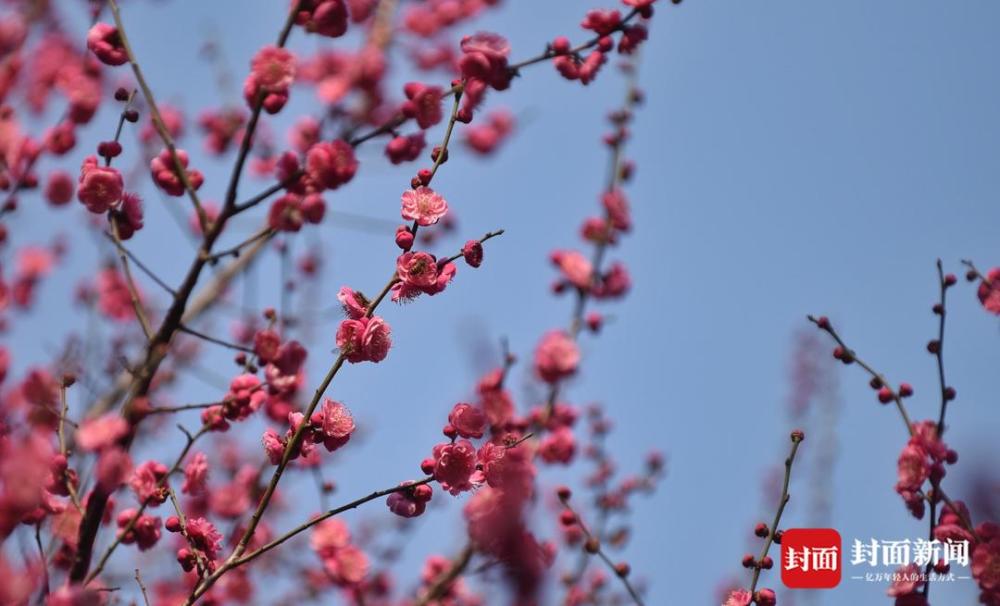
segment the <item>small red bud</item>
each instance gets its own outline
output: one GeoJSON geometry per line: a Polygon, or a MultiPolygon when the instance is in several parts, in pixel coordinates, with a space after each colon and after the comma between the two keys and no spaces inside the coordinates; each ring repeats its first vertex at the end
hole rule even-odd
{"type": "Polygon", "coordinates": [[[172,515],[167,517],[165,521],[164,526],[166,530],[172,533],[176,533],[181,531],[181,525],[178,516],[172,515]]]}
{"type": "Polygon", "coordinates": [[[887,386],[883,386],[878,392],[877,396],[879,401],[883,404],[887,404],[894,400],[894,395],[891,389],[887,386]]]}
{"type": "Polygon", "coordinates": [[[571,49],[571,44],[569,39],[564,36],[558,36],[552,41],[551,47],[554,53],[561,55],[569,53],[571,49]]]}
{"type": "Polygon", "coordinates": [[[953,274],[949,273],[944,276],[944,285],[947,287],[951,287],[957,283],[957,277],[953,274]]]}
{"type": "Polygon", "coordinates": [[[767,524],[761,522],[756,525],[754,529],[754,534],[758,537],[764,538],[768,536],[769,530],[767,524]]]}
{"type": "Polygon", "coordinates": [[[436,466],[436,461],[432,458],[425,458],[421,463],[421,469],[424,473],[429,475],[433,473],[436,466]]]}
{"type": "Polygon", "coordinates": [[[556,491],[558,496],[560,500],[565,502],[571,498],[571,489],[566,486],[559,486],[556,491]]]}
{"type": "MultiPolygon", "coordinates": [[[[440,155],[441,157],[442,149],[440,146],[435,146],[431,153],[431,157],[432,161],[437,162],[440,155]]],[[[447,162],[449,156],[447,148],[445,149],[440,164],[443,164],[447,162]]]]}
{"type": "Polygon", "coordinates": [[[742,566],[746,568],[752,568],[756,566],[756,560],[752,554],[745,554],[742,559],[742,566]]]}
{"type": "Polygon", "coordinates": [[[945,388],[943,395],[946,401],[950,401],[955,399],[957,395],[956,390],[952,387],[949,386],[945,388]]]}
{"type": "Polygon", "coordinates": [[[413,234],[408,227],[404,225],[397,228],[395,239],[397,246],[404,251],[408,251],[412,248],[414,240],[413,234]]]}
{"type": "Polygon", "coordinates": [[[908,383],[901,383],[899,389],[899,395],[904,398],[912,396],[914,392],[912,386],[908,383]]]}

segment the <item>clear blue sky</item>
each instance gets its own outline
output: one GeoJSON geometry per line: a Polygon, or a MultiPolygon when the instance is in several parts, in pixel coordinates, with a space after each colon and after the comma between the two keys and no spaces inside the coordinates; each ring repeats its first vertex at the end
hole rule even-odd
{"type": "MultiPolygon", "coordinates": [[[[936,416],[936,370],[923,345],[934,335],[935,258],[960,273],[959,258],[974,258],[984,267],[1000,264],[1000,117],[997,112],[1000,5],[982,0],[954,3],[911,1],[808,3],[785,0],[765,3],[688,1],[679,7],[660,2],[640,71],[648,103],[640,109],[629,154],[639,166],[630,194],[637,227],[613,256],[629,264],[635,286],[600,339],[584,341],[584,372],[566,393],[572,403],[604,402],[617,421],[610,443],[625,470],[636,467],[651,446],[668,453],[670,473],[654,498],[636,501],[633,539],[624,554],[638,576],[652,579],[648,604],[712,604],[716,585],[730,577],[747,578],[739,564],[755,521],[773,515],[760,501],[761,478],[786,455],[788,371],[792,340],[808,313],[828,313],[855,348],[892,378],[914,384],[913,416],[936,416]]],[[[610,68],[588,89],[561,79],[550,66],[539,64],[487,105],[510,107],[522,120],[515,137],[488,163],[456,152],[435,182],[457,212],[461,233],[448,247],[499,226],[508,234],[488,245],[485,264],[476,272],[463,267],[445,294],[386,312],[396,344],[384,364],[351,366],[328,393],[351,407],[367,436],[334,456],[328,474],[340,485],[335,503],[416,476],[452,404],[466,397],[483,365],[478,354],[504,336],[525,360],[544,330],[566,324],[571,301],[550,296],[549,250],[576,245],[579,221],[595,211],[604,173],[603,115],[621,99],[622,81],[610,68]]],[[[194,110],[221,102],[209,67],[196,53],[206,31],[212,33],[241,82],[253,51],[274,39],[285,2],[218,0],[203,3],[127,2],[123,8],[130,36],[157,95],[191,112],[186,146],[205,175],[204,198],[220,198],[229,166],[206,159],[194,133],[194,110]]],[[[894,411],[878,406],[857,368],[840,370],[843,413],[836,427],[841,452],[832,478],[833,524],[845,537],[918,538],[927,526],[910,518],[894,492],[895,460],[906,439],[894,411]]],[[[958,389],[948,440],[964,457],[946,483],[958,499],[963,465],[995,459],[1000,418],[995,381],[1000,354],[998,322],[981,310],[965,282],[951,292],[947,359],[950,382],[958,389]]],[[[295,305],[326,309],[343,283],[370,291],[384,283],[396,254],[385,236],[339,228],[330,220],[295,243],[320,242],[328,259],[322,291],[295,305]]],[[[97,259],[93,241],[76,233],[71,260],[42,289],[44,315],[6,335],[18,365],[46,359],[69,326],[82,327],[83,314],[65,311],[75,283],[97,259]]],[[[580,38],[579,19],[594,2],[508,2],[467,28],[495,30],[509,36],[515,58],[533,55],[556,34],[580,38]]],[[[329,197],[330,208],[398,222],[398,198],[413,168],[392,168],[382,158],[380,144],[361,149],[361,177],[329,197]]],[[[163,206],[184,201],[160,199],[146,183],[147,225],[131,246],[170,282],[177,282],[193,254],[163,206]]],[[[427,552],[452,553],[462,545],[456,500],[437,492],[433,511],[419,521],[402,560],[401,587],[410,587],[427,552]]],[[[79,205],[53,212],[31,194],[11,224],[14,242],[49,241],[54,229],[74,229],[86,212],[79,205]]],[[[312,343],[308,375],[315,381],[329,365],[335,324],[332,319],[297,337],[312,343]]],[[[823,603],[885,604],[884,588],[845,580],[823,603]]],[[[286,517],[286,525],[315,509],[312,480],[304,476],[282,485],[302,513],[286,517]]],[[[280,292],[274,261],[255,272],[258,304],[277,304],[280,292]]],[[[968,582],[933,589],[939,604],[972,603],[976,589],[968,582]]],[[[291,106],[274,125],[280,137],[289,116],[320,109],[305,89],[295,89],[291,106]]],[[[191,379],[178,398],[199,403],[222,395],[210,385],[191,379]]],[[[109,137],[114,118],[106,109],[85,132],[88,143],[109,137]]],[[[390,515],[379,502],[345,517],[352,522],[390,515]]],[[[808,513],[794,498],[786,516],[790,527],[806,520],[808,513]]],[[[216,373],[229,374],[228,352],[208,352],[216,373]]],[[[244,428],[254,457],[262,425],[256,420],[244,428]]],[[[516,368],[517,393],[531,394],[524,364],[516,368]]],[[[319,44],[296,31],[291,47],[302,52],[319,44]]],[[[777,570],[764,574],[763,586],[780,587],[777,570]]],[[[74,171],[84,151],[77,149],[66,162],[74,171]]],[[[568,478],[560,471],[544,475],[548,484],[568,478]]],[[[240,191],[252,194],[264,185],[247,182],[240,191]]],[[[233,242],[257,225],[248,219],[233,242]]],[[[208,326],[224,333],[228,319],[208,326]]]]}

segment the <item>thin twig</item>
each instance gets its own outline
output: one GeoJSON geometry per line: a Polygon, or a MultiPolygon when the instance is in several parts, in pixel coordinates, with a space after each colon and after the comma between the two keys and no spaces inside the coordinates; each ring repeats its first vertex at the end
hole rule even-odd
{"type": "Polygon", "coordinates": [[[781,495],[777,509],[764,544],[755,565],[749,590],[752,595],[755,591],[762,567],[762,563],[774,541],[785,508],[790,498],[788,491],[792,466],[799,446],[803,439],[803,433],[794,431],[791,435],[792,446],[789,455],[785,461],[785,469],[781,495]]]}
{"type": "Polygon", "coordinates": [[[143,598],[145,606],[150,606],[150,603],[146,588],[142,580],[139,568],[135,568],[134,575],[136,581],[140,588],[143,598]]]}
{"type": "MultiPolygon", "coordinates": [[[[174,170],[184,187],[195,208],[203,232],[208,232],[208,217],[198,196],[187,176],[187,170],[181,161],[174,142],[166,126],[158,107],[152,91],[146,81],[141,68],[132,49],[121,18],[118,5],[116,0],[108,0],[108,4],[112,13],[117,29],[118,36],[126,53],[134,75],[139,85],[151,113],[151,121],[156,131],[164,143],[171,157],[174,166],[174,170]]],[[[253,129],[248,129],[248,138],[253,129]]]]}
{"type": "Polygon", "coordinates": [[[119,256],[122,266],[127,289],[129,293],[132,306],[147,341],[152,338],[152,331],[148,320],[143,309],[141,301],[131,272],[128,258],[125,254],[121,244],[117,220],[113,213],[110,215],[111,235],[113,240],[118,246],[119,256]]]}
{"type": "Polygon", "coordinates": [[[629,595],[637,606],[643,606],[643,602],[638,592],[627,578],[627,572],[615,564],[606,553],[602,547],[600,539],[592,533],[578,513],[573,508],[570,504],[568,498],[561,501],[564,508],[571,513],[576,524],[583,533],[586,539],[585,546],[585,550],[589,550],[600,558],[605,563],[615,576],[619,578],[629,595]]]}
{"type": "Polygon", "coordinates": [[[176,291],[168,285],[150,269],[133,253],[119,240],[116,240],[111,233],[104,232],[105,237],[116,246],[119,252],[125,255],[142,271],[159,286],[172,296],[176,296],[176,291]]]}
{"type": "Polygon", "coordinates": [[[211,343],[235,350],[251,354],[255,353],[253,349],[239,344],[228,342],[224,340],[216,338],[188,327],[181,323],[178,327],[179,331],[211,343]]]}

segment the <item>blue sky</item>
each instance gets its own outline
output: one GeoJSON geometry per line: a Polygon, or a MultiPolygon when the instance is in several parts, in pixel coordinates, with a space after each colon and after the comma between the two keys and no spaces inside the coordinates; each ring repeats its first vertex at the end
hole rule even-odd
{"type": "MultiPolygon", "coordinates": [[[[712,604],[715,586],[730,577],[747,578],[739,564],[755,522],[773,515],[760,499],[761,480],[785,455],[789,422],[785,414],[793,338],[810,312],[830,315],[853,347],[892,379],[914,384],[911,412],[918,419],[936,416],[936,370],[923,345],[935,333],[936,257],[960,274],[959,258],[973,258],[984,268],[999,264],[1000,116],[995,110],[1000,81],[992,60],[1000,52],[999,5],[989,2],[694,2],[658,4],[639,79],[646,94],[628,151],[639,167],[630,193],[637,227],[611,257],[628,263],[635,286],[625,302],[607,308],[616,318],[597,339],[584,339],[584,371],[565,393],[574,405],[601,401],[616,419],[610,445],[625,470],[638,467],[646,450],[658,447],[669,456],[669,473],[656,496],[635,502],[633,538],[622,557],[651,582],[648,604],[712,604]]],[[[445,294],[386,311],[396,346],[382,364],[351,366],[328,393],[351,407],[367,436],[336,455],[328,473],[340,486],[335,503],[417,475],[452,404],[467,397],[484,366],[480,353],[505,336],[525,361],[542,332],[567,323],[571,301],[550,296],[549,250],[575,246],[578,223],[596,210],[605,170],[604,114],[620,102],[624,83],[611,68],[587,88],[561,79],[549,65],[538,65],[501,95],[491,94],[487,107],[508,106],[522,121],[513,139],[490,162],[455,153],[434,182],[458,214],[460,235],[447,242],[448,249],[498,226],[508,233],[488,244],[482,269],[463,268],[445,294]]],[[[221,100],[195,42],[211,31],[240,82],[252,52],[275,37],[284,3],[218,0],[210,3],[129,2],[122,8],[131,39],[157,95],[190,111],[189,134],[196,110],[221,100]]],[[[878,405],[857,368],[837,369],[843,411],[835,428],[841,452],[828,485],[833,497],[832,523],[845,538],[918,538],[927,526],[910,518],[893,490],[896,457],[906,438],[895,412],[878,405]]],[[[964,456],[945,484],[960,499],[962,468],[998,456],[995,437],[1000,425],[995,379],[1000,350],[998,323],[979,308],[971,287],[961,282],[951,293],[947,348],[948,376],[960,395],[951,410],[948,442],[964,456]]],[[[371,292],[385,282],[396,254],[388,236],[344,229],[329,220],[293,245],[320,242],[327,259],[320,292],[294,296],[296,306],[326,309],[343,283],[371,292]]],[[[5,335],[18,364],[44,360],[68,328],[82,326],[83,314],[66,310],[75,283],[98,259],[92,239],[75,233],[72,259],[42,288],[43,315],[5,335]]],[[[577,24],[592,2],[507,2],[468,27],[507,34],[516,58],[534,55],[556,34],[582,38],[577,24]]],[[[398,222],[398,200],[413,167],[390,167],[377,144],[361,148],[359,178],[327,199],[333,209],[398,222]]],[[[192,254],[163,206],[184,201],[159,199],[147,184],[147,227],[134,239],[133,250],[172,283],[178,281],[192,254]]],[[[438,492],[435,507],[410,536],[401,567],[401,587],[411,586],[426,553],[453,553],[460,547],[459,502],[438,492]]],[[[75,228],[86,212],[79,206],[51,212],[37,195],[27,195],[11,225],[15,242],[47,242],[55,231],[75,228]]],[[[296,336],[312,344],[308,375],[317,380],[332,360],[334,318],[296,336]]],[[[220,198],[229,166],[206,158],[191,133],[183,142],[206,175],[204,198],[220,198]]],[[[884,588],[845,580],[823,603],[885,603],[884,588]]],[[[255,271],[257,304],[277,304],[281,294],[273,259],[255,271]]],[[[315,502],[311,479],[303,475],[283,487],[303,512],[284,523],[306,516],[315,502]]],[[[280,134],[291,116],[321,109],[308,90],[295,89],[291,107],[273,124],[280,134]]],[[[933,588],[939,603],[969,603],[977,593],[969,581],[933,588]]],[[[190,379],[178,399],[202,402],[222,395],[211,385],[190,379]]],[[[84,135],[89,143],[109,137],[113,118],[106,109],[84,135]]],[[[786,523],[792,527],[809,518],[794,489],[786,523]]],[[[517,394],[533,394],[525,363],[514,368],[517,394]]],[[[208,367],[229,374],[228,352],[209,351],[208,367]]],[[[347,516],[350,521],[389,515],[381,503],[347,516]]],[[[322,43],[295,32],[291,48],[305,52],[322,43]]],[[[777,570],[764,575],[763,586],[780,587],[777,570]]],[[[223,314],[211,327],[224,333],[232,316],[223,314]]],[[[238,222],[234,243],[256,226],[238,222]]],[[[265,185],[245,180],[241,193],[252,194],[265,185]]],[[[565,481],[575,474],[546,473],[545,482],[565,481]]],[[[246,427],[250,448],[263,425],[246,427]]],[[[74,171],[83,152],[78,148],[66,162],[74,171]]],[[[391,76],[406,81],[405,62],[391,76]]],[[[552,517],[539,507],[539,528],[552,517]]]]}

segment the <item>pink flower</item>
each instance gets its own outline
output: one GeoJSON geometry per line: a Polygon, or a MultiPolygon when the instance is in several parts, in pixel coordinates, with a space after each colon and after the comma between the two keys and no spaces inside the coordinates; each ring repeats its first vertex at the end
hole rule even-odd
{"type": "Polygon", "coordinates": [[[280,346],[274,358],[265,367],[265,377],[268,383],[268,388],[271,394],[291,394],[299,389],[303,379],[301,371],[307,356],[307,351],[299,342],[294,340],[287,342],[280,346]]]}
{"type": "Polygon", "coordinates": [[[71,201],[74,193],[75,184],[70,174],[61,170],[54,170],[49,175],[47,179],[44,193],[47,200],[54,206],[63,206],[71,201]]]}
{"type": "Polygon", "coordinates": [[[443,118],[441,104],[443,90],[438,86],[429,86],[416,82],[410,82],[405,85],[404,91],[408,99],[402,106],[402,114],[409,118],[415,119],[420,129],[426,129],[440,122],[443,118]]]}
{"type": "Polygon", "coordinates": [[[591,285],[593,270],[591,262],[582,254],[576,251],[570,251],[556,250],[550,256],[551,260],[559,269],[568,283],[577,288],[585,291],[590,289],[591,285]]]}
{"type": "Polygon", "coordinates": [[[284,48],[269,45],[260,49],[254,57],[251,63],[251,76],[262,91],[267,93],[286,92],[295,78],[295,59],[293,54],[284,48]]]}
{"type": "Polygon", "coordinates": [[[619,262],[613,262],[609,268],[601,277],[596,287],[592,289],[592,294],[595,298],[602,299],[618,298],[623,296],[627,293],[631,286],[631,278],[627,270],[623,264],[619,262]]]}
{"type": "Polygon", "coordinates": [[[129,454],[119,447],[102,450],[99,456],[95,471],[95,476],[99,485],[106,490],[113,491],[124,484],[133,472],[133,465],[129,454]]]}
{"type": "Polygon", "coordinates": [[[474,268],[478,268],[481,264],[483,260],[483,247],[481,242],[477,240],[468,240],[462,248],[462,255],[467,264],[474,268]]]}
{"type": "Polygon", "coordinates": [[[362,346],[366,354],[367,359],[376,363],[382,361],[387,355],[388,351],[391,346],[390,330],[389,325],[380,317],[374,316],[369,318],[362,339],[362,346]]]}
{"type": "MultiPolygon", "coordinates": [[[[135,316],[135,312],[133,307],[129,290],[124,278],[116,267],[107,267],[99,272],[97,276],[97,284],[98,308],[105,316],[120,322],[131,321],[135,316]]],[[[141,306],[142,303],[142,292],[137,289],[141,306]]]]}
{"type": "Polygon", "coordinates": [[[346,32],[348,25],[348,13],[347,8],[343,0],[304,0],[299,5],[296,23],[304,27],[307,31],[330,37],[340,37],[346,32]]]}
{"type": "MultiPolygon", "coordinates": [[[[224,397],[222,411],[225,417],[230,420],[243,420],[258,409],[266,398],[266,395],[262,389],[261,381],[253,374],[246,373],[236,377],[231,381],[229,390],[224,397]]],[[[281,349],[277,347],[274,359],[278,360],[281,349]]]]}
{"type": "Polygon", "coordinates": [[[924,582],[921,577],[923,572],[917,564],[912,563],[898,569],[895,574],[897,579],[893,581],[887,593],[891,597],[896,597],[908,595],[917,592],[924,582]]]}
{"type": "Polygon", "coordinates": [[[168,491],[165,485],[159,485],[165,480],[168,470],[167,466],[155,461],[147,461],[136,468],[134,473],[129,483],[140,503],[148,503],[153,506],[161,504],[168,498],[168,491]]]}
{"type": "Polygon", "coordinates": [[[142,229],[143,225],[143,211],[141,198],[136,193],[124,192],[122,198],[121,203],[118,208],[111,211],[111,216],[117,224],[118,233],[121,240],[128,240],[138,231],[142,229]]]}
{"type": "Polygon", "coordinates": [[[307,153],[305,171],[312,183],[320,189],[335,189],[351,180],[358,169],[358,163],[354,156],[353,149],[349,144],[341,140],[330,142],[321,142],[312,146],[307,153]]]}
{"type": "Polygon", "coordinates": [[[437,223],[448,211],[448,205],[444,198],[429,187],[421,186],[415,189],[408,190],[402,194],[402,210],[401,215],[403,219],[416,221],[419,226],[428,226],[437,223]]]}
{"type": "Polygon", "coordinates": [[[929,466],[927,462],[927,455],[925,451],[911,442],[905,446],[898,460],[898,477],[897,490],[901,488],[917,491],[929,475],[929,466]]]}
{"type": "MultiPolygon", "coordinates": [[[[463,78],[472,81],[478,81],[489,85],[498,90],[502,90],[508,87],[511,75],[508,70],[507,59],[510,52],[510,46],[506,39],[496,33],[480,32],[472,36],[466,36],[461,41],[461,47],[463,54],[459,61],[459,68],[463,78]]],[[[477,105],[483,96],[476,93],[475,87],[470,91],[467,83],[467,93],[473,93],[465,98],[470,106],[477,105]]]]}
{"type": "Polygon", "coordinates": [[[498,110],[490,114],[485,121],[468,126],[465,130],[466,138],[465,143],[475,152],[482,155],[487,155],[495,151],[512,131],[514,127],[514,116],[505,110],[498,110]]]}
{"type": "Polygon", "coordinates": [[[476,463],[477,455],[476,450],[468,440],[462,439],[453,443],[436,445],[433,450],[433,456],[435,461],[434,476],[444,489],[456,495],[473,487],[472,476],[476,469],[476,463]]]}
{"type": "Polygon", "coordinates": [[[113,66],[122,65],[128,61],[127,54],[116,27],[103,23],[96,23],[89,31],[87,37],[87,46],[101,62],[113,66]]]}
{"type": "Polygon", "coordinates": [[[349,363],[356,363],[364,361],[379,362],[385,358],[391,345],[391,331],[387,323],[381,318],[377,316],[354,319],[348,319],[341,322],[336,335],[336,344],[349,363]]]}
{"type": "Polygon", "coordinates": [[[748,606],[751,604],[752,594],[748,591],[744,589],[739,589],[732,591],[722,606],[748,606]]]}
{"type": "Polygon", "coordinates": [[[464,403],[457,403],[448,416],[448,422],[458,433],[462,438],[479,438],[483,437],[486,420],[485,414],[478,408],[470,404],[464,403]]]}
{"type": "Polygon", "coordinates": [[[277,432],[270,428],[267,428],[262,437],[262,441],[267,457],[272,465],[278,465],[283,456],[285,445],[277,432]]]}
{"type": "Polygon", "coordinates": [[[245,110],[237,107],[230,107],[217,110],[206,110],[199,115],[198,124],[201,131],[205,134],[204,147],[211,155],[220,155],[226,152],[234,142],[238,142],[242,140],[246,118],[245,110]]]}
{"type": "Polygon", "coordinates": [[[265,329],[255,333],[254,338],[254,352],[261,361],[266,363],[271,361],[276,358],[281,342],[280,335],[272,329],[265,329]]]}
{"type": "Polygon", "coordinates": [[[309,194],[304,197],[294,193],[287,193],[273,202],[268,215],[268,225],[277,231],[298,232],[305,221],[316,225],[321,222],[325,214],[325,201],[317,194],[309,194]]]}
{"type": "Polygon", "coordinates": [[[424,133],[421,131],[417,133],[405,136],[401,135],[397,136],[390,140],[385,149],[385,154],[393,164],[399,164],[406,161],[412,161],[417,159],[423,151],[426,145],[424,133]]]}
{"type": "Polygon", "coordinates": [[[614,32],[621,25],[621,13],[617,10],[590,10],[586,15],[581,24],[582,28],[591,30],[601,36],[606,36],[614,32]]]}
{"type": "Polygon", "coordinates": [[[358,292],[348,287],[344,286],[339,291],[337,297],[344,309],[346,315],[352,319],[360,319],[366,315],[369,302],[358,292]]]}
{"type": "Polygon", "coordinates": [[[333,452],[348,442],[356,427],[352,416],[348,408],[340,403],[327,398],[323,403],[320,411],[313,414],[311,422],[320,429],[316,438],[316,442],[322,442],[329,452],[333,452]]]}
{"type": "MultiPolygon", "coordinates": [[[[158,156],[154,157],[150,163],[151,175],[154,181],[163,191],[169,195],[178,197],[185,194],[185,186],[176,168],[172,155],[168,149],[163,149],[158,156]]],[[[183,169],[188,183],[193,190],[198,190],[204,182],[204,177],[200,171],[192,169],[187,169],[189,162],[188,154],[183,150],[177,148],[176,153],[178,162],[183,169]]]]}
{"type": "Polygon", "coordinates": [[[623,231],[628,231],[631,227],[631,219],[629,207],[627,199],[624,194],[619,188],[606,193],[602,197],[602,203],[608,218],[612,225],[617,229],[623,231]]]}
{"type": "Polygon", "coordinates": [[[89,156],[83,161],[78,186],[77,197],[87,208],[91,213],[102,214],[118,203],[122,196],[124,184],[121,174],[114,168],[99,166],[96,156],[89,156]]]}
{"type": "Polygon", "coordinates": [[[576,343],[564,332],[560,330],[552,330],[544,335],[535,352],[534,368],[536,372],[541,379],[549,383],[553,383],[561,379],[573,375],[576,371],[581,357],[576,343]]]}
{"type": "Polygon", "coordinates": [[[186,530],[192,546],[204,554],[209,561],[215,561],[218,556],[218,552],[223,537],[211,522],[201,517],[189,517],[187,520],[186,530]]]}
{"type": "Polygon", "coordinates": [[[991,269],[987,272],[986,279],[980,283],[977,293],[979,299],[984,308],[992,313],[1000,315],[1000,267],[991,269]]]}
{"type": "Polygon", "coordinates": [[[323,559],[324,568],[336,584],[346,586],[359,585],[368,574],[369,566],[368,558],[362,550],[352,545],[348,545],[333,553],[332,557],[323,559]]]}
{"type": "MultiPolygon", "coordinates": [[[[420,515],[425,511],[427,502],[432,498],[433,492],[432,488],[426,484],[420,485],[395,492],[388,496],[387,501],[388,508],[395,514],[405,518],[412,518],[420,515]]],[[[414,482],[408,481],[400,484],[400,486],[411,486],[414,482]]]]}
{"type": "Polygon", "coordinates": [[[433,255],[423,252],[405,252],[397,258],[397,275],[400,281],[392,287],[392,301],[410,300],[422,293],[432,296],[444,290],[447,285],[454,277],[456,270],[455,265],[451,262],[446,262],[441,266],[433,255]]]}
{"type": "Polygon", "coordinates": [[[560,463],[565,465],[570,463],[575,453],[576,447],[574,436],[571,429],[567,427],[561,427],[546,435],[539,446],[538,453],[542,460],[548,463],[560,463]]]}
{"type": "Polygon", "coordinates": [[[348,528],[345,523],[337,519],[330,518],[316,525],[310,539],[311,548],[322,558],[324,558],[349,545],[351,541],[351,536],[348,528]]]}
{"type": "Polygon", "coordinates": [[[184,472],[185,480],[181,489],[183,493],[196,496],[204,493],[206,488],[208,476],[208,464],[206,455],[201,452],[197,452],[184,468],[184,472]]]}
{"type": "Polygon", "coordinates": [[[84,421],[77,431],[77,442],[82,450],[89,451],[99,451],[113,445],[120,439],[128,434],[129,428],[128,422],[118,413],[107,413],[102,416],[84,421]]]}
{"type": "MultiPolygon", "coordinates": [[[[143,513],[135,522],[132,529],[125,533],[122,538],[122,543],[129,544],[136,543],[141,551],[146,551],[157,543],[161,535],[161,518],[143,513]]],[[[133,507],[122,511],[118,514],[116,522],[119,529],[125,529],[139,511],[133,507]]]]}
{"type": "Polygon", "coordinates": [[[973,575],[983,592],[1000,592],[1000,526],[993,523],[982,523],[977,528],[977,532],[980,542],[973,548],[971,564],[971,570],[973,575]]]}

